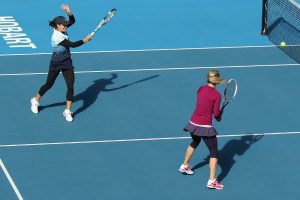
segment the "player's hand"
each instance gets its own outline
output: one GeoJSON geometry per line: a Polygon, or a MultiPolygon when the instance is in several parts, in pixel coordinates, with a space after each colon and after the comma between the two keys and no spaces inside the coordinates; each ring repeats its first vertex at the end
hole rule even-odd
{"type": "Polygon", "coordinates": [[[85,43],[91,40],[91,39],[94,37],[90,34],[86,36],[83,40],[84,44],[85,43]]]}
{"type": "Polygon", "coordinates": [[[66,4],[61,4],[61,6],[60,7],[69,15],[67,16],[72,16],[72,13],[68,5],[66,4]]]}
{"type": "Polygon", "coordinates": [[[222,116],[224,111],[223,110],[222,108],[220,111],[220,113],[219,117],[216,118],[216,119],[218,122],[222,120],[222,116]]]}

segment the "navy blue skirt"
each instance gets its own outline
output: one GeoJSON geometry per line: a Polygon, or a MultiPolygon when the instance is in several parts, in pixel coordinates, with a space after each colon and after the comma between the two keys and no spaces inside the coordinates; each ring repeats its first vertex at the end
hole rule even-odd
{"type": "Polygon", "coordinates": [[[74,69],[73,63],[71,58],[68,58],[62,61],[54,62],[55,61],[50,61],[50,63],[49,67],[50,71],[59,71],[63,69],[74,69]]]}
{"type": "Polygon", "coordinates": [[[218,135],[218,133],[214,127],[202,127],[194,125],[190,123],[188,123],[186,127],[183,130],[192,134],[192,135],[199,136],[203,136],[210,137],[218,135]]]}

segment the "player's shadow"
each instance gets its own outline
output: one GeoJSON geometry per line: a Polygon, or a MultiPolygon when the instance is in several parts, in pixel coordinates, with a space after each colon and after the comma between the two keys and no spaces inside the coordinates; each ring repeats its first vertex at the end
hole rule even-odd
{"type": "MultiPolygon", "coordinates": [[[[90,107],[91,105],[95,103],[98,97],[101,92],[109,92],[118,90],[123,89],[132,85],[146,81],[153,79],[158,77],[159,75],[150,76],[140,80],[117,87],[108,89],[107,86],[114,84],[113,80],[117,78],[119,76],[116,74],[111,74],[111,78],[104,78],[93,81],[93,84],[89,86],[86,90],[74,96],[73,101],[73,103],[80,101],[83,101],[83,105],[74,112],[73,115],[74,116],[84,111],[90,107]]],[[[62,106],[66,104],[65,100],[64,102],[60,102],[47,105],[38,107],[40,111],[44,109],[53,107],[62,106]]]]}
{"type": "MultiPolygon", "coordinates": [[[[262,139],[263,135],[259,134],[260,135],[251,135],[243,136],[239,139],[233,139],[226,143],[223,148],[219,151],[219,156],[218,165],[219,165],[221,169],[221,173],[220,173],[217,178],[220,182],[221,181],[228,175],[233,166],[236,162],[234,158],[236,156],[243,156],[248,149],[255,143],[261,139],[262,139]]],[[[193,170],[196,170],[204,166],[209,164],[209,156],[205,159],[193,167],[193,170]]]]}

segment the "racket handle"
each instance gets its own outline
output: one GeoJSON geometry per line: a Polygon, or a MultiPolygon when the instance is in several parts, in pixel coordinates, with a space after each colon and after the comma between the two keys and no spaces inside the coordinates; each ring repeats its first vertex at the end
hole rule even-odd
{"type": "Polygon", "coordinates": [[[225,106],[222,106],[220,110],[222,113],[224,110],[225,106]]]}
{"type": "Polygon", "coordinates": [[[228,102],[227,102],[223,104],[221,110],[222,112],[225,108],[229,103],[230,102],[228,102]]]}
{"type": "Polygon", "coordinates": [[[89,35],[92,35],[92,37],[95,33],[95,31],[94,31],[89,35]]]}

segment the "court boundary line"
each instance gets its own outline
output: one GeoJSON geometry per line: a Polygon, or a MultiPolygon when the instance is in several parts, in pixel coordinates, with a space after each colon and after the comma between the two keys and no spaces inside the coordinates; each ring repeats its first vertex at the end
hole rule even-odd
{"type": "MultiPolygon", "coordinates": [[[[147,138],[129,139],[125,139],[105,140],[100,140],[80,141],[59,142],[38,143],[18,144],[4,144],[0,145],[0,148],[17,147],[29,147],[44,146],[65,145],[86,144],[108,143],[112,143],[131,142],[154,141],[171,140],[177,140],[190,139],[190,137],[164,137],[160,138],[147,138]]],[[[262,133],[242,134],[219,135],[216,136],[219,138],[235,137],[252,136],[262,136],[283,135],[287,135],[300,134],[300,131],[296,131],[292,132],[282,132],[262,133]]]]}
{"type": "MultiPolygon", "coordinates": [[[[241,49],[246,48],[244,49],[251,48],[271,48],[278,47],[275,45],[264,45],[258,46],[260,45],[254,46],[233,46],[213,47],[205,47],[185,48],[171,48],[143,49],[129,50],[131,49],[125,50],[116,50],[90,51],[86,51],[70,52],[73,54],[83,54],[106,53],[116,53],[135,52],[146,52],[165,51],[176,51],[195,50],[205,50],[224,49],[241,49]]],[[[43,53],[28,53],[20,54],[22,53],[16,54],[0,54],[0,57],[11,56],[27,56],[46,55],[50,55],[53,53],[51,52],[45,52],[43,53]]]]}
{"type": "Polygon", "coordinates": [[[19,200],[24,200],[22,196],[14,182],[9,173],[2,160],[1,158],[0,160],[0,165],[4,173],[10,184],[17,196],[19,200]]]}
{"type": "MultiPolygon", "coordinates": [[[[104,70],[100,70],[80,71],[75,71],[75,74],[79,74],[98,73],[103,73],[122,72],[131,72],[150,71],[163,71],[182,70],[189,70],[208,69],[222,69],[241,68],[251,68],[270,67],[299,67],[300,65],[300,64],[295,63],[293,64],[279,64],[259,65],[241,65],[221,66],[213,66],[207,67],[209,66],[190,67],[186,67],[168,68],[151,68],[131,69],[124,69],[104,70]]],[[[46,75],[49,73],[47,72],[36,72],[38,73],[32,72],[34,73],[6,73],[0,74],[0,77],[7,76],[25,76],[42,75],[46,75]]]]}

